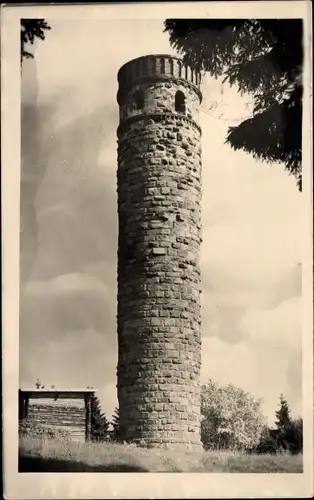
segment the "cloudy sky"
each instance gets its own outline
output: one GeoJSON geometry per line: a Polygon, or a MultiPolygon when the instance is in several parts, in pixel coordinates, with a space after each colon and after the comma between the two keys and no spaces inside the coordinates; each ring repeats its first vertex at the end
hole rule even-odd
{"type": "MultiPolygon", "coordinates": [[[[170,47],[161,20],[141,21],[72,21],[48,20],[52,29],[34,49],[35,60],[24,61],[22,79],[21,257],[20,316],[20,383],[22,387],[32,386],[38,377],[44,384],[71,388],[95,385],[103,407],[110,417],[116,404],[115,375],[117,356],[116,331],[116,260],[117,238],[116,181],[116,129],[118,125],[117,84],[116,76],[120,66],[132,58],[151,53],[176,53],[170,47]]],[[[265,166],[242,152],[234,152],[224,143],[228,127],[250,113],[250,96],[240,97],[235,90],[207,77],[203,85],[204,98],[201,115],[203,159],[203,231],[202,262],[203,284],[203,382],[211,378],[222,384],[232,382],[264,400],[263,409],[271,423],[280,393],[285,393],[295,415],[301,413],[301,195],[281,165],[265,166]]]]}

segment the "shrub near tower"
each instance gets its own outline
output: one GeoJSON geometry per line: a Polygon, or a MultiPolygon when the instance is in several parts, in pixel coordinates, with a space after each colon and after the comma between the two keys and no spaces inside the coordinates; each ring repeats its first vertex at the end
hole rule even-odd
{"type": "Polygon", "coordinates": [[[201,211],[201,130],[198,124],[199,105],[201,101],[200,75],[172,56],[152,55],[130,61],[121,68],[118,74],[119,89],[117,97],[120,114],[120,123],[118,129],[118,206],[119,228],[118,255],[118,349],[117,383],[122,438],[131,442],[141,442],[151,447],[181,447],[187,449],[200,448],[200,385],[199,380],[201,361],[201,314],[200,303],[201,281],[200,273],[201,211]]]}

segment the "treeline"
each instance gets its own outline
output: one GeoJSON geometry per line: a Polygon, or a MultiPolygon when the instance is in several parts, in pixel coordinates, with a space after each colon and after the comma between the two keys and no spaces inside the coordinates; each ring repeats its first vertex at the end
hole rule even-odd
{"type": "Polygon", "coordinates": [[[221,387],[211,380],[207,384],[202,386],[201,397],[201,412],[202,416],[201,427],[201,437],[205,449],[215,450],[219,449],[243,451],[249,453],[269,453],[288,452],[292,454],[302,453],[303,449],[303,425],[302,418],[292,419],[290,410],[287,400],[281,394],[278,408],[275,412],[275,426],[270,428],[261,409],[262,399],[256,399],[250,394],[232,384],[221,387]]]}
{"type": "MultiPolygon", "coordinates": [[[[261,409],[262,400],[256,399],[250,394],[232,384],[222,387],[210,380],[207,384],[202,386],[201,397],[201,437],[203,445],[206,450],[229,450],[260,454],[279,453],[284,452],[294,454],[303,453],[303,423],[302,418],[292,419],[287,400],[281,394],[278,408],[275,412],[275,428],[269,427],[261,409]]],[[[95,393],[92,400],[92,441],[111,441],[122,442],[123,438],[119,425],[119,412],[117,407],[111,421],[102,413],[100,403],[95,393]]]]}
{"type": "MultiPolygon", "coordinates": [[[[280,395],[278,408],[274,416],[275,424],[273,428],[268,425],[261,408],[262,400],[254,398],[251,394],[237,387],[230,383],[225,386],[220,386],[210,379],[201,389],[201,439],[205,450],[229,450],[260,454],[279,453],[284,452],[294,454],[303,453],[303,418],[292,418],[289,405],[284,396],[280,395]]],[[[110,421],[101,408],[100,400],[93,391],[91,398],[91,440],[97,442],[109,441],[114,442],[123,442],[123,433],[119,423],[119,409],[116,408],[110,421]]],[[[46,387],[37,379],[36,388],[42,388],[46,387]]]]}
{"type": "Polygon", "coordinates": [[[262,432],[259,443],[254,451],[257,453],[266,453],[289,452],[293,454],[303,453],[303,419],[300,417],[292,419],[290,415],[290,411],[288,403],[281,394],[279,408],[276,412],[276,428],[272,429],[267,427],[262,432]]]}

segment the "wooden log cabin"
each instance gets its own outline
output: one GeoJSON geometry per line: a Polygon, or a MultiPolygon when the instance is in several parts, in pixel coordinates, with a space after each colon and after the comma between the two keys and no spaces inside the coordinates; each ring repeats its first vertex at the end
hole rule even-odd
{"type": "Polygon", "coordinates": [[[40,425],[40,426],[64,430],[69,433],[73,441],[86,441],[90,440],[91,432],[91,396],[96,391],[87,389],[79,390],[33,389],[27,390],[19,389],[19,422],[27,420],[28,424],[40,425]]]}

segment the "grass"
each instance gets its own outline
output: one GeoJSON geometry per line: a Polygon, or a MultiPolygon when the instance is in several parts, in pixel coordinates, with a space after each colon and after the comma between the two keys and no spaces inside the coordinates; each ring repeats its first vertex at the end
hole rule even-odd
{"type": "Polygon", "coordinates": [[[179,453],[169,449],[147,449],[129,445],[109,443],[83,443],[28,437],[20,437],[19,452],[19,472],[171,472],[258,473],[303,473],[302,455],[249,455],[232,452],[217,452],[207,451],[179,453]]]}

